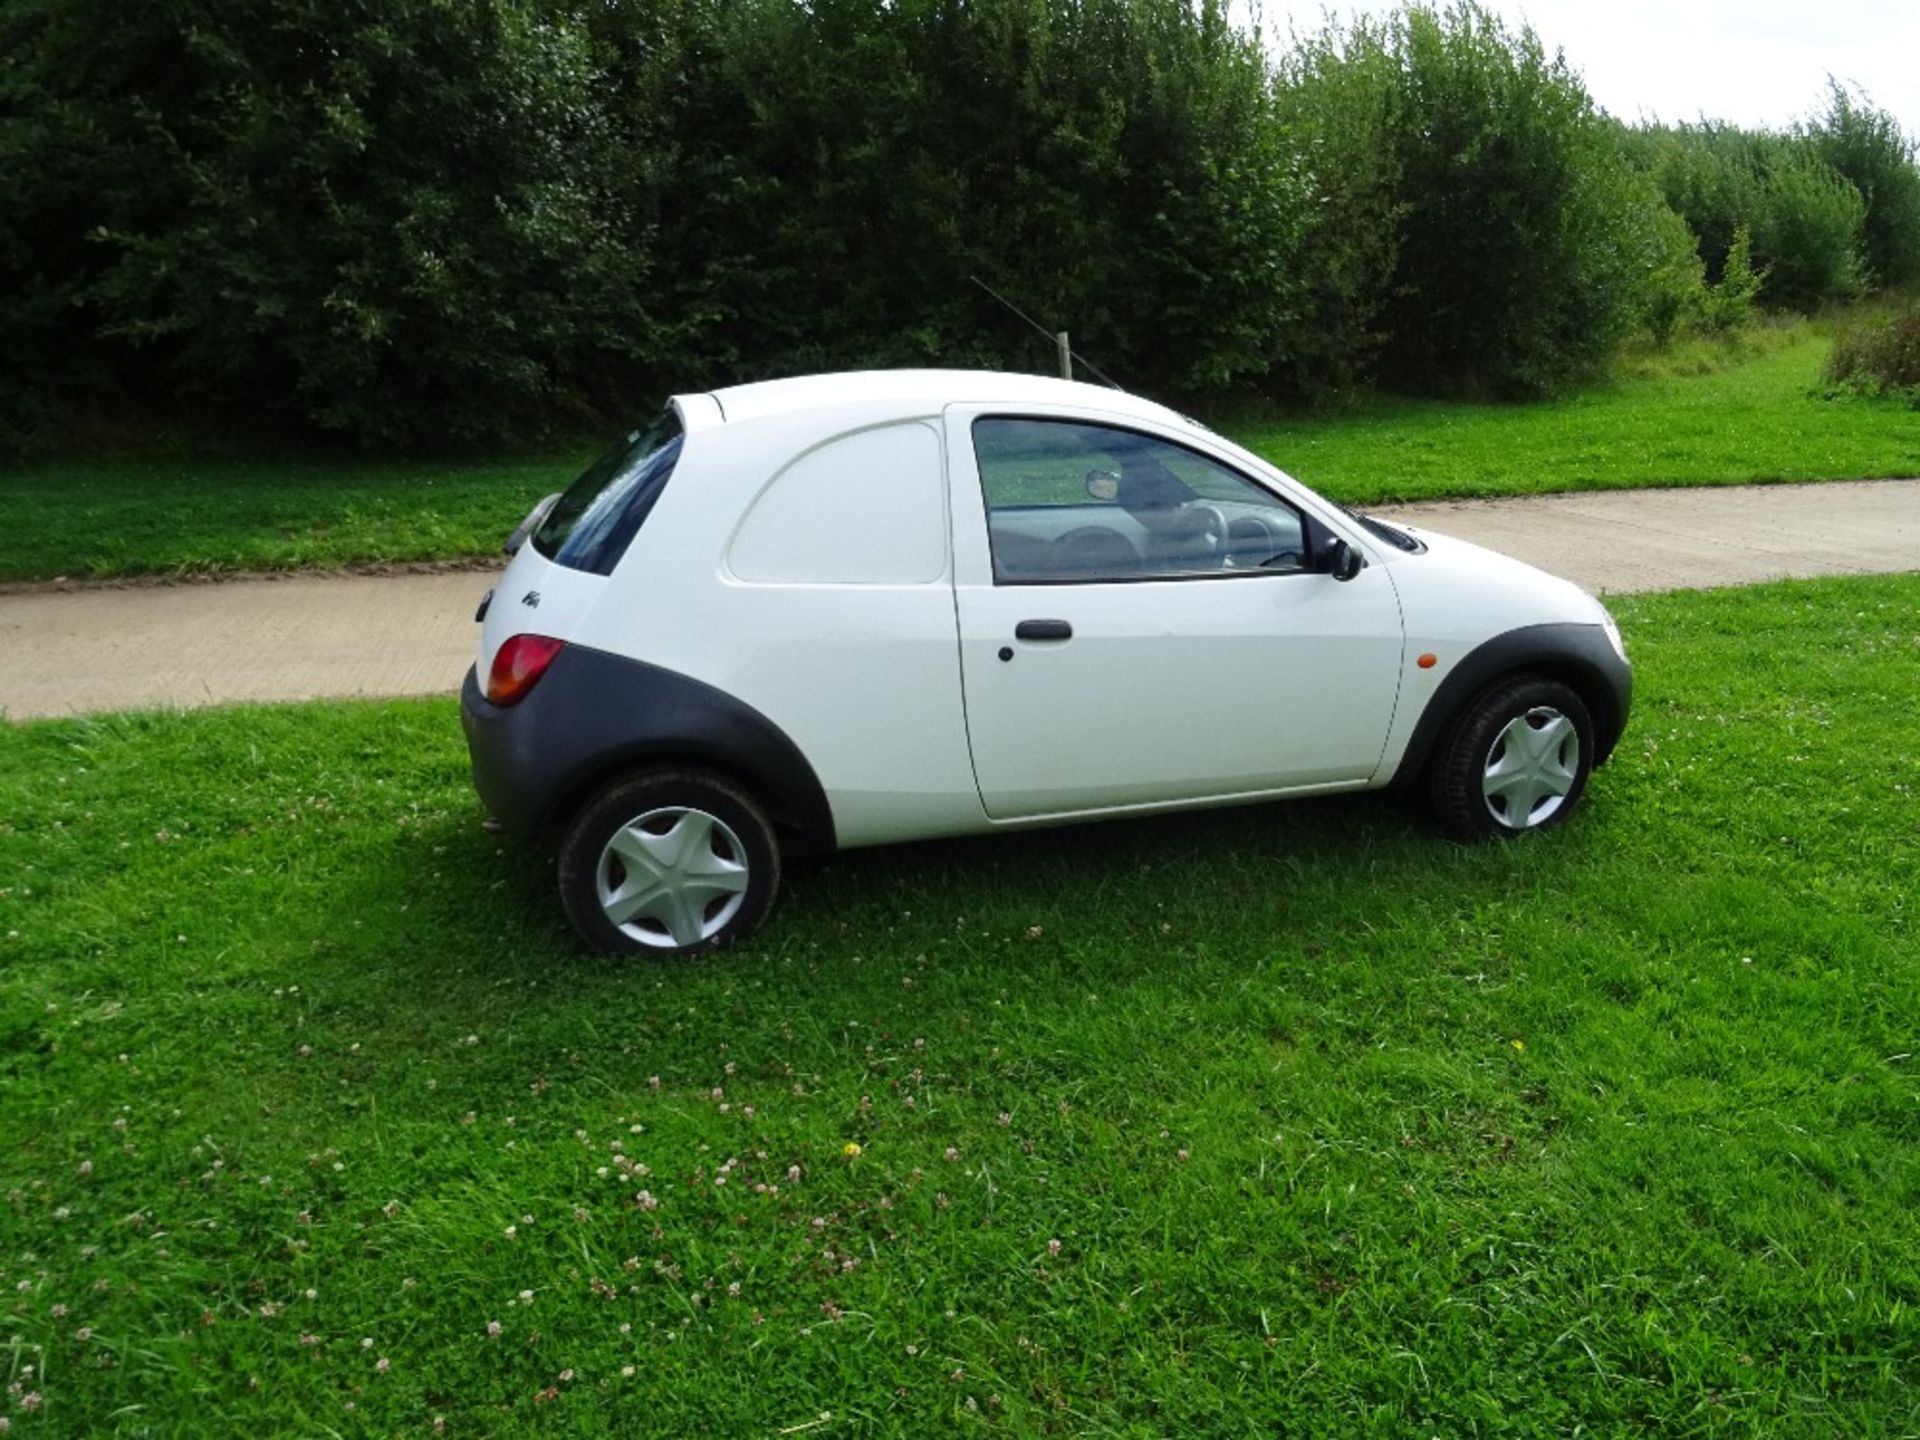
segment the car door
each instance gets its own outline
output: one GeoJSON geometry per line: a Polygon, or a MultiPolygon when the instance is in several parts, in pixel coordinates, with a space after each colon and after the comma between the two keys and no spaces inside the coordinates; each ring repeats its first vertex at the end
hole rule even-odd
{"type": "Polygon", "coordinates": [[[1326,521],[1187,438],[1149,424],[1034,409],[1014,413],[957,405],[946,412],[961,661],[969,744],[982,801],[990,818],[1004,820],[1314,788],[1352,788],[1376,773],[1390,724],[1402,665],[1403,623],[1387,565],[1372,564],[1345,583],[1313,569],[1308,556],[1326,521]]]}

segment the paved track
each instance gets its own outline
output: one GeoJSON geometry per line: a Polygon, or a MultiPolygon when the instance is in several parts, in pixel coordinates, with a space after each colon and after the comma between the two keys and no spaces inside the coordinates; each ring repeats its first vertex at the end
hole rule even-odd
{"type": "Polygon", "coordinates": [[[13,719],[154,706],[192,706],[245,701],[292,701],[326,697],[410,695],[456,690],[475,653],[473,612],[492,580],[481,572],[384,576],[328,575],[189,584],[31,591],[0,595],[0,642],[9,658],[0,685],[0,708],[13,719]]]}
{"type": "MultiPolygon", "coordinates": [[[[480,572],[390,576],[322,576],[117,588],[39,589],[0,594],[0,641],[6,657],[0,713],[15,719],[140,707],[454,692],[473,655],[472,611],[492,580],[480,572]]],[[[1380,516],[1457,535],[1570,577],[1595,593],[1734,585],[1786,577],[1920,570],[1920,480],[1599,492],[1384,508],[1380,516]]]]}
{"type": "Polygon", "coordinates": [[[1379,516],[1456,535],[1570,578],[1595,594],[1740,585],[1781,578],[1895,572],[1920,569],[1920,480],[1585,492],[1515,499],[1462,501],[1379,509],[1379,516]]]}

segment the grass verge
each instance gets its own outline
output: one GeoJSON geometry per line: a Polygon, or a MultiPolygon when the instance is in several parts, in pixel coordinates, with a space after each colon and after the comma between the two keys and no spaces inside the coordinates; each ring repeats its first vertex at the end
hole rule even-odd
{"type": "Polygon", "coordinates": [[[0,531],[9,538],[0,555],[0,582],[69,577],[73,579],[294,568],[327,568],[499,556],[501,543],[538,498],[564,485],[590,459],[591,443],[567,451],[491,462],[288,459],[269,463],[230,456],[45,462],[0,473],[0,531]]]}
{"type": "Polygon", "coordinates": [[[1666,366],[1647,356],[1617,380],[1537,405],[1476,404],[1380,398],[1342,416],[1251,421],[1232,428],[1235,438],[1334,499],[1367,503],[1658,486],[1920,476],[1920,415],[1900,399],[1832,394],[1821,373],[1832,343],[1820,329],[1804,322],[1766,335],[1748,355],[1716,368],[1704,342],[1694,342],[1666,366]]]}
{"type": "MultiPolygon", "coordinates": [[[[1820,372],[1830,342],[1805,323],[1761,332],[1733,359],[1702,342],[1641,360],[1637,373],[1552,403],[1524,406],[1378,399],[1335,417],[1214,418],[1225,431],[1335,499],[1360,503],[1614,487],[1920,475],[1920,417],[1897,399],[1847,395],[1824,399],[1820,372]]],[[[0,581],[427,561],[497,555],[499,542],[539,496],[565,485],[594,448],[584,443],[570,450],[491,463],[258,462],[229,458],[41,463],[0,475],[0,581]]]]}
{"type": "Polygon", "coordinates": [[[1462,848],[1435,838],[1404,801],[1376,796],[857,854],[793,870],[785,903],[753,946],[697,965],[612,964],[580,955],[562,928],[546,864],[480,829],[452,708],[436,700],[48,721],[0,731],[0,1079],[11,1136],[0,1161],[0,1302],[7,1314],[13,1434],[327,1433],[807,1434],[1909,1434],[1920,1421],[1920,1088],[1915,1082],[1920,764],[1911,743],[1920,577],[1802,583],[1619,602],[1643,688],[1633,728],[1571,828],[1522,844],[1462,848]]]}

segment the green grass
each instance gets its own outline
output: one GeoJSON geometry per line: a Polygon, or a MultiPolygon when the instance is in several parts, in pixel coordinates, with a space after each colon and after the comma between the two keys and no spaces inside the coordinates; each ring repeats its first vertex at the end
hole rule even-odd
{"type": "Polygon", "coordinates": [[[757,943],[697,965],[622,964],[581,955],[562,928],[546,862],[481,829],[452,708],[440,700],[128,715],[0,729],[0,1191],[0,1278],[13,1435],[434,1434],[689,1434],[1912,1435],[1920,1425],[1919,763],[1913,743],[1920,576],[1622,600],[1642,692],[1632,728],[1570,828],[1512,846],[1460,847],[1434,837],[1406,801],[1374,796],[864,853],[792,868],[786,899],[757,943]]]}
{"type": "Polygon", "coordinates": [[[0,475],[0,581],[384,564],[499,556],[501,543],[537,499],[566,483],[592,458],[592,441],[556,454],[515,457],[496,462],[287,459],[268,462],[237,457],[74,460],[31,464],[0,475]]]}
{"type": "MultiPolygon", "coordinates": [[[[1758,332],[1739,353],[1699,341],[1631,362],[1620,379],[1551,403],[1526,406],[1376,399],[1344,414],[1324,417],[1212,418],[1223,430],[1336,499],[1362,503],[1606,487],[1920,475],[1920,415],[1896,399],[1824,395],[1820,374],[1829,344],[1821,329],[1804,323],[1758,332]]],[[[596,447],[585,442],[562,452],[487,463],[260,461],[226,458],[37,463],[0,475],[0,581],[434,560],[497,555],[499,542],[538,497],[567,483],[596,447]]]]}
{"type": "Polygon", "coordinates": [[[1711,347],[1690,345],[1670,364],[1645,359],[1618,379],[1547,404],[1517,405],[1378,399],[1340,417],[1247,422],[1230,428],[1234,438],[1334,499],[1368,503],[1609,488],[1920,476],[1920,413],[1897,399],[1828,394],[1821,374],[1831,342],[1814,326],[1799,325],[1762,344],[1755,355],[1716,367],[1711,347]]]}

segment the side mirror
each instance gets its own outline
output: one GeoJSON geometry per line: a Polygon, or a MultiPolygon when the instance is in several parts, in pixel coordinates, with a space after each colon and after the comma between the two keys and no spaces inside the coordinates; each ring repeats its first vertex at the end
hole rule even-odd
{"type": "Polygon", "coordinates": [[[1346,582],[1356,577],[1364,566],[1363,556],[1344,539],[1335,538],[1324,552],[1323,568],[1335,581],[1346,582]]]}

